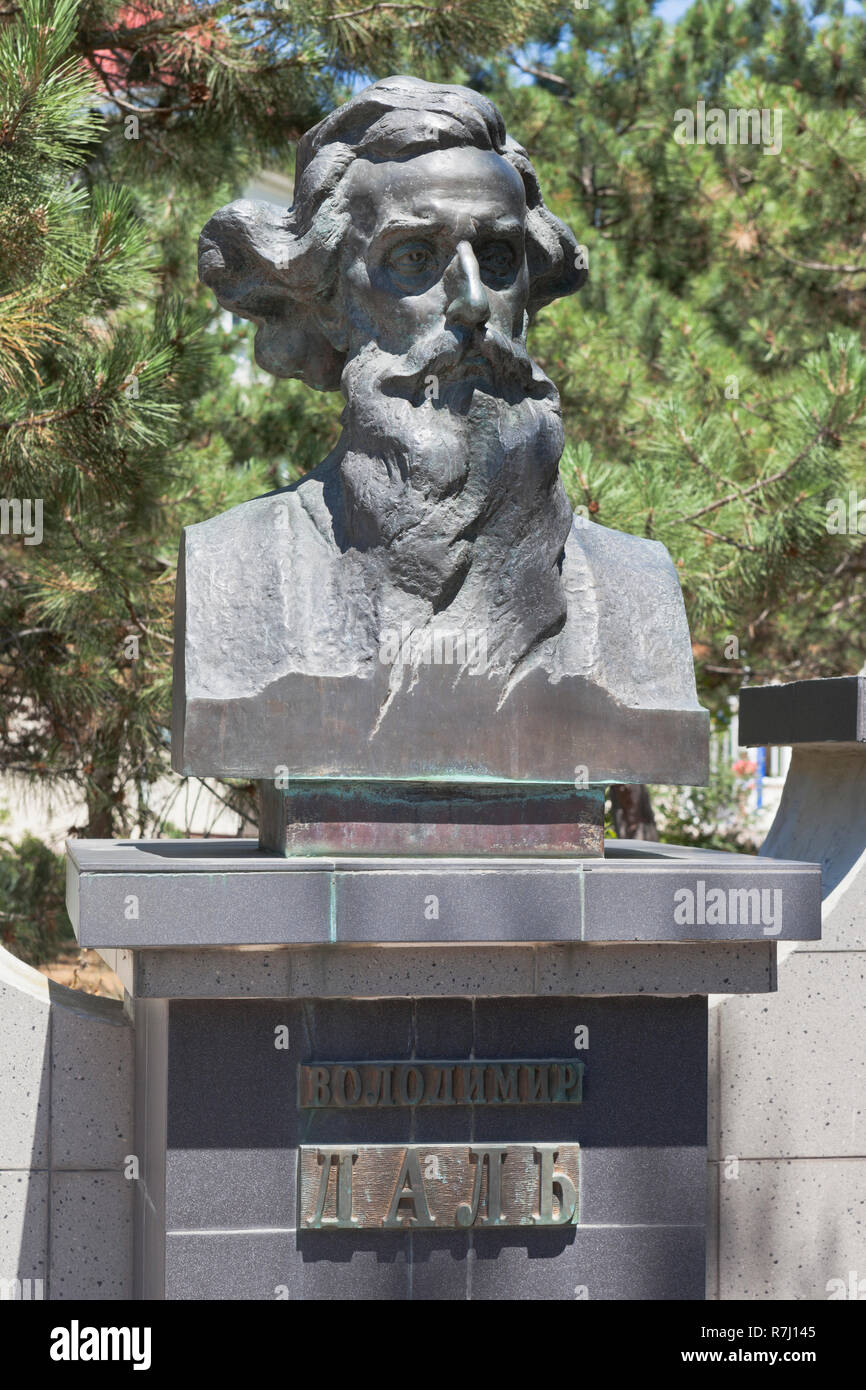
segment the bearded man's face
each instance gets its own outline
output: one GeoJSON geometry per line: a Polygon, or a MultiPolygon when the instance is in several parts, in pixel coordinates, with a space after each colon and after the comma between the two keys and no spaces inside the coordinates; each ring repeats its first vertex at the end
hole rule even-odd
{"type": "Polygon", "coordinates": [[[542,631],[555,631],[566,611],[557,569],[572,517],[557,469],[564,439],[556,388],[530,358],[523,343],[529,290],[525,245],[526,201],[521,175],[499,154],[468,147],[432,152],[403,161],[356,161],[347,173],[351,226],[341,249],[339,288],[330,308],[334,346],[347,355],[341,383],[347,402],[339,448],[345,543],[383,556],[389,583],[442,611],[447,606],[451,622],[475,620],[485,626],[489,652],[507,668],[542,631]]]}
{"type": "Polygon", "coordinates": [[[484,511],[493,512],[509,486],[532,512],[534,494],[552,484],[563,442],[558,396],[552,383],[531,360],[523,343],[530,283],[525,250],[526,201],[522,178],[500,154],[471,147],[434,151],[403,161],[355,161],[346,176],[351,229],[343,237],[337,293],[323,312],[336,348],[346,356],[341,386],[349,404],[343,418],[344,475],[352,536],[389,540],[403,528],[418,525],[417,510],[468,485],[460,515],[426,517],[447,548],[454,533],[484,511]],[[394,483],[401,478],[412,494],[401,499],[394,483]]]}
{"type": "MultiPolygon", "coordinates": [[[[347,175],[351,225],[342,253],[339,334],[350,361],[372,343],[384,354],[406,360],[405,388],[393,392],[408,398],[419,389],[413,375],[434,375],[440,396],[452,395],[455,407],[475,390],[514,397],[516,382],[509,349],[514,340],[522,340],[529,285],[524,243],[526,209],[523,182],[514,168],[497,153],[468,147],[434,151],[403,161],[356,161],[347,175]]],[[[528,385],[531,378],[524,362],[516,376],[528,385]]]]}

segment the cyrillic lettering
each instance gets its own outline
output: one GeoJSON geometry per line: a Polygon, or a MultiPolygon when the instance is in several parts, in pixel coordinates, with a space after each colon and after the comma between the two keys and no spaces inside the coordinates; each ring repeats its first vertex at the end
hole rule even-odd
{"type": "Polygon", "coordinates": [[[483,1103],[485,1099],[484,1090],[484,1068],[476,1065],[469,1065],[456,1068],[460,1081],[460,1092],[458,1096],[459,1102],[464,1104],[483,1103]]]}
{"type": "Polygon", "coordinates": [[[470,1146],[469,1153],[476,1160],[472,1198],[469,1204],[461,1203],[456,1210],[456,1220],[461,1227],[470,1227],[476,1222],[480,1202],[483,1174],[486,1160],[488,1177],[486,1214],[479,1224],[486,1226],[503,1224],[502,1207],[502,1167],[507,1151],[506,1147],[470,1146]]]}
{"type": "Polygon", "coordinates": [[[432,1104],[454,1104],[453,1082],[454,1078],[454,1066],[447,1066],[438,1069],[435,1089],[431,1086],[429,1095],[432,1104]]]}
{"type": "Polygon", "coordinates": [[[411,1147],[405,1151],[397,1181],[388,1211],[383,1223],[384,1227],[399,1228],[404,1226],[421,1227],[432,1227],[435,1223],[429,1212],[423,1180],[420,1168],[418,1151],[411,1147]],[[401,1202],[408,1200],[412,1204],[412,1211],[405,1220],[400,1218],[399,1209],[401,1202]]]}
{"type": "Polygon", "coordinates": [[[314,1068],[310,1068],[308,1073],[311,1086],[311,1105],[316,1106],[325,1106],[329,1104],[331,1099],[330,1082],[330,1071],[328,1067],[321,1066],[314,1068]]]}
{"type": "Polygon", "coordinates": [[[361,1100],[363,1087],[359,1070],[354,1067],[336,1067],[334,1071],[334,1102],[339,1106],[358,1104],[361,1100]],[[351,1079],[351,1097],[348,1093],[349,1089],[347,1083],[351,1079]]]}
{"type": "Polygon", "coordinates": [[[399,1070],[399,1100],[401,1104],[412,1105],[419,1103],[424,1094],[424,1079],[420,1070],[412,1065],[399,1070]]]}
{"type": "Polygon", "coordinates": [[[532,1102],[549,1100],[549,1079],[548,1068],[546,1064],[527,1066],[527,1100],[532,1102]]]}
{"type": "Polygon", "coordinates": [[[573,1101],[578,1102],[581,1098],[581,1068],[579,1064],[553,1064],[554,1082],[550,1100],[554,1103],[573,1101]],[[576,1087],[575,1095],[570,1094],[576,1087]]]}
{"type": "Polygon", "coordinates": [[[535,1156],[539,1161],[539,1215],[534,1219],[536,1224],[547,1225],[569,1224],[575,1217],[575,1211],[577,1204],[577,1191],[573,1182],[567,1175],[554,1169],[554,1162],[558,1153],[558,1146],[550,1144],[534,1145],[535,1156]],[[554,1215],[553,1204],[555,1194],[559,1204],[557,1213],[554,1215]]]}
{"type": "Polygon", "coordinates": [[[317,1153],[317,1160],[322,1161],[322,1170],[316,1206],[313,1216],[306,1223],[309,1227],[319,1229],[323,1226],[349,1226],[356,1224],[352,1215],[352,1180],[353,1166],[359,1151],[345,1149],[341,1150],[319,1149],[317,1153]],[[336,1164],[337,1170],[336,1217],[324,1217],[324,1209],[330,1183],[331,1168],[336,1164]]]}
{"type": "Polygon", "coordinates": [[[518,1064],[507,1064],[505,1065],[494,1065],[488,1068],[490,1080],[489,1099],[493,1102],[517,1102],[519,1098],[518,1089],[518,1064]]]}

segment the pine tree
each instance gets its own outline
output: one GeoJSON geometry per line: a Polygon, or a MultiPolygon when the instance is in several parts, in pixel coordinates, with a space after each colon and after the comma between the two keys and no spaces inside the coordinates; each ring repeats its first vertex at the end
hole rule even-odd
{"type": "MultiPolygon", "coordinates": [[[[348,93],[347,84],[403,68],[444,77],[521,34],[540,7],[525,0],[461,0],[434,6],[402,0],[379,4],[163,3],[159,6],[67,0],[19,0],[0,12],[0,772],[44,785],[78,789],[87,809],[75,832],[97,837],[159,830],[149,791],[168,766],[173,594],[178,540],[182,527],[302,474],[326,453],[338,425],[339,398],[323,399],[255,372],[240,380],[235,352],[245,333],[222,333],[213,298],[195,281],[198,229],[262,166],[291,173],[294,139],[348,93]]],[[[33,928],[41,915],[55,923],[56,868],[37,840],[0,845],[0,916],[4,940],[13,944],[19,928],[34,954],[47,949],[33,928]]],[[[232,787],[222,793],[235,806],[249,809],[250,788],[232,787]]]]}
{"type": "Polygon", "coordinates": [[[866,563],[866,374],[861,339],[866,303],[866,66],[866,25],[837,4],[825,6],[825,24],[793,2],[698,0],[676,25],[664,26],[640,0],[599,0],[585,10],[563,9],[529,64],[516,54],[531,81],[516,88],[501,65],[488,73],[488,89],[540,168],[547,199],[586,244],[590,275],[582,295],[544,310],[531,345],[561,389],[568,444],[562,467],[575,506],[590,520],[664,541],[678,566],[691,626],[701,698],[723,724],[731,696],[742,683],[855,673],[866,656],[862,625],[866,563]],[[674,134],[702,101],[705,109],[767,111],[770,137],[781,119],[781,148],[774,154],[761,143],[679,143],[674,134]]]}
{"type": "Polygon", "coordinates": [[[490,86],[538,164],[555,210],[577,229],[588,250],[590,281],[579,297],[547,308],[532,343],[561,388],[569,445],[564,467],[575,505],[604,524],[663,540],[676,558],[691,620],[703,692],[731,693],[748,670],[758,680],[856,671],[866,654],[858,620],[866,555],[866,507],[843,534],[833,520],[853,489],[866,504],[866,371],[860,340],[866,307],[866,67],[866,25],[829,5],[827,25],[815,29],[796,3],[698,1],[675,26],[663,26],[639,0],[602,0],[585,11],[570,11],[571,37],[548,71],[537,62],[533,86],[490,86]],[[700,99],[710,108],[778,111],[782,122],[781,151],[773,155],[756,143],[679,144],[674,137],[678,109],[694,109],[700,99]]]}
{"type": "Polygon", "coordinates": [[[201,396],[214,346],[206,342],[195,314],[184,313],[155,283],[146,228],[128,191],[108,182],[90,188],[78,174],[100,132],[99,91],[69,49],[77,10],[71,1],[23,0],[23,21],[0,35],[0,71],[4,81],[3,139],[0,143],[0,193],[4,227],[1,332],[0,486],[9,513],[0,561],[0,707],[4,721],[0,763],[5,771],[77,784],[87,797],[87,833],[106,835],[129,828],[131,814],[143,810],[144,789],[163,766],[175,537],[182,518],[241,497],[239,476],[221,468],[220,449],[205,450],[185,422],[185,406],[201,396]],[[184,455],[195,438],[196,496],[190,497],[184,455]],[[141,794],[139,808],[127,793],[133,788],[141,794]]]}

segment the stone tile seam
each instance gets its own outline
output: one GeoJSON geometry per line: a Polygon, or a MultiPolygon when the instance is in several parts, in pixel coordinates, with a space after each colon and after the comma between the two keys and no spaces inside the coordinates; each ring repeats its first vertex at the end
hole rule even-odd
{"type": "MultiPolygon", "coordinates": [[[[804,1163],[839,1162],[861,1163],[866,1162],[866,1151],[862,1154],[796,1154],[764,1155],[760,1156],[736,1154],[737,1162],[762,1163],[781,1163],[785,1164],[804,1163]]],[[[707,1163],[718,1167],[727,1162],[727,1158],[708,1158],[707,1163]]]]}
{"type": "MultiPolygon", "coordinates": [[[[716,1077],[716,1104],[713,1118],[714,1128],[714,1145],[717,1141],[721,1148],[722,1108],[723,1101],[722,1080],[723,1068],[721,1060],[722,1054],[722,1027],[721,1010],[716,1009],[715,1013],[716,1045],[714,1061],[716,1077]]],[[[721,1296],[722,1278],[722,1221],[720,1185],[721,1181],[721,1167],[719,1166],[715,1182],[715,1219],[712,1234],[715,1258],[715,1295],[718,1300],[721,1296]]],[[[769,969],[771,986],[775,982],[774,973],[776,954],[773,945],[768,945],[768,951],[770,956],[769,969]]]]}
{"type": "Polygon", "coordinates": [[[582,869],[579,875],[578,895],[579,905],[579,915],[580,929],[579,933],[580,941],[583,942],[585,938],[586,922],[586,878],[582,869]]]}
{"type": "MultiPolygon", "coordinates": [[[[55,1053],[55,1008],[49,1008],[46,1032],[48,1063],[46,1079],[47,1125],[46,1153],[49,1173],[54,1169],[53,1135],[54,1127],[54,1106],[53,1101],[55,1053]]],[[[54,1204],[54,1188],[53,1177],[49,1176],[48,1186],[49,1190],[46,1215],[45,1248],[46,1298],[52,1300],[52,1283],[54,1267],[54,1233],[52,1227],[52,1216],[54,1204]]]]}
{"type": "Polygon", "coordinates": [[[148,1190],[143,1180],[139,1180],[138,1184],[141,1190],[141,1196],[144,1203],[156,1217],[157,1214],[157,1207],[148,1190]]]}
{"type": "MultiPolygon", "coordinates": [[[[61,1001],[54,999],[49,1006],[53,1015],[58,1009],[63,1010],[64,1016],[73,1016],[81,1019],[93,1028],[105,1026],[109,1028],[129,1030],[131,1026],[128,1018],[122,1015],[115,1016],[111,1014],[99,1012],[90,1013],[86,1007],[78,1005],[76,1001],[61,1001]]],[[[88,999],[93,997],[98,1004],[118,1004],[122,1001],[87,995],[88,999]]]]}
{"type": "Polygon", "coordinates": [[[73,1166],[56,1165],[51,1167],[8,1167],[0,1164],[0,1173],[59,1174],[77,1174],[82,1175],[105,1174],[124,1174],[124,1165],[113,1168],[108,1168],[100,1166],[88,1167],[79,1165],[73,1166]]]}
{"type": "MultiPolygon", "coordinates": [[[[565,992],[558,986],[543,985],[534,989],[530,986],[509,988],[501,987],[489,994],[479,991],[475,997],[487,1000],[501,998],[560,998],[564,999],[597,998],[602,999],[665,998],[669,999],[703,997],[714,992],[707,987],[700,989],[690,988],[674,993],[645,989],[617,995],[595,985],[585,986],[576,981],[575,989],[565,992]]],[[[327,989],[305,990],[289,995],[283,993],[250,995],[198,994],[190,997],[207,1002],[262,1000],[267,1001],[352,998],[367,1002],[398,1000],[410,997],[460,999],[468,997],[466,991],[462,987],[455,993],[443,989],[435,996],[410,996],[400,993],[355,994],[350,990],[327,989]]],[[[747,990],[742,990],[734,997],[739,998],[757,992],[754,986],[747,990]]],[[[761,993],[772,994],[772,990],[761,986],[761,993]]],[[[141,997],[163,997],[157,995],[141,997]]]]}
{"type": "Polygon", "coordinates": [[[822,955],[830,958],[841,955],[861,955],[866,956],[866,947],[832,947],[816,938],[810,938],[802,945],[798,944],[786,959],[781,962],[782,967],[797,954],[809,954],[822,955]],[[808,944],[809,941],[815,941],[815,945],[808,944]]]}

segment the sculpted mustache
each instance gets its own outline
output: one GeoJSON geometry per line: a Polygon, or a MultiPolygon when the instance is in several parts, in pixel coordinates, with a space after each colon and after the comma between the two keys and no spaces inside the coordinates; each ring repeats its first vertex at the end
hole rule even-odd
{"type": "Polygon", "coordinates": [[[444,375],[452,368],[458,366],[468,357],[479,357],[488,363],[499,376],[524,388],[533,386],[534,377],[531,359],[524,349],[502,335],[488,331],[482,336],[462,342],[449,335],[439,336],[430,342],[418,346],[399,363],[388,369],[381,379],[381,386],[399,383],[415,386],[423,385],[426,378],[444,375]]]}

